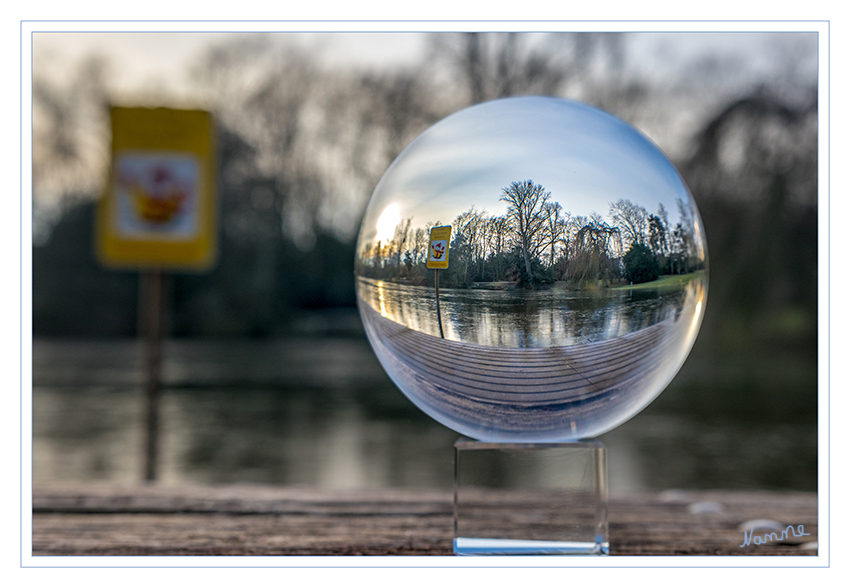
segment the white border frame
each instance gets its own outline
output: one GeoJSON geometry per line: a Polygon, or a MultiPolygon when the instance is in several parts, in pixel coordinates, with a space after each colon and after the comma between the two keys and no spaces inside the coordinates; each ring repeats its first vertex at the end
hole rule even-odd
{"type": "MultiPolygon", "coordinates": [[[[235,567],[379,568],[416,567],[477,568],[485,567],[658,568],[728,567],[733,568],[797,568],[830,567],[830,365],[829,361],[830,209],[830,61],[829,20],[794,21],[567,21],[563,20],[497,21],[314,21],[20,21],[21,90],[20,248],[20,428],[21,456],[20,515],[21,567],[99,568],[104,567],[230,568],[235,567]],[[397,556],[376,558],[287,556],[283,557],[119,556],[52,557],[31,555],[32,495],[32,372],[32,283],[31,131],[32,127],[32,34],[38,32],[428,32],[433,31],[527,31],[730,32],[818,32],[819,72],[819,159],[818,208],[819,366],[819,475],[819,555],[814,557],[736,556],[644,557],[569,558],[549,557],[545,559],[524,557],[474,559],[453,557],[415,557],[397,556]]],[[[756,575],[747,582],[764,580],[756,575]]]]}

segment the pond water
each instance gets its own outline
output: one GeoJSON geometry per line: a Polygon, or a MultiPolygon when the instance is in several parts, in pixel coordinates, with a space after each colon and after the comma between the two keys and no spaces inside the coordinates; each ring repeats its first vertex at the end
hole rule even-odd
{"type": "MultiPolygon", "coordinates": [[[[170,341],[165,348],[160,480],[165,484],[257,483],[335,487],[372,487],[451,488],[454,442],[458,435],[421,413],[391,384],[362,335],[343,337],[302,337],[276,340],[170,341]]],[[[777,386],[796,388],[812,380],[809,369],[784,359],[773,365],[740,364],[756,371],[720,374],[711,363],[698,357],[688,362],[666,392],[638,416],[600,438],[609,448],[610,485],[612,493],[673,488],[747,488],[817,490],[817,433],[815,417],[789,402],[781,413],[762,409],[762,399],[784,393],[777,386]]],[[[35,341],[33,348],[33,477],[35,484],[63,480],[95,480],[130,483],[141,480],[143,400],[141,390],[142,349],[136,341],[35,341]]]]}
{"type": "MultiPolygon", "coordinates": [[[[516,289],[440,289],[440,303],[444,338],[450,340],[504,348],[535,348],[579,345],[617,338],[678,316],[686,305],[686,300],[697,296],[697,288],[705,290],[707,286],[703,280],[691,280],[689,275],[681,286],[664,288],[618,289],[601,289],[597,291],[579,291],[556,287],[538,290],[516,289]]],[[[433,288],[407,285],[359,277],[357,281],[357,292],[360,299],[384,317],[417,331],[435,336],[440,334],[433,288]]]]}

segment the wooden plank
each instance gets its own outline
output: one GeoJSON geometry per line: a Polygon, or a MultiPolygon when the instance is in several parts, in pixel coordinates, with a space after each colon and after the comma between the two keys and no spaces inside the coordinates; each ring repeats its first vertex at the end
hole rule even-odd
{"type": "Polygon", "coordinates": [[[402,364],[413,366],[428,376],[429,381],[443,388],[450,389],[456,395],[489,402],[509,402],[529,404],[550,402],[554,399],[586,399],[609,387],[621,385],[637,377],[641,379],[653,376],[652,358],[664,353],[669,345],[677,343],[677,330],[668,320],[616,339],[575,346],[537,349],[502,348],[445,340],[412,330],[380,316],[372,309],[364,306],[363,311],[373,315],[369,322],[377,327],[380,347],[402,364]],[[636,365],[644,366],[642,370],[633,370],[636,365]]]}
{"type": "MultiPolygon", "coordinates": [[[[453,534],[452,493],[447,491],[417,491],[384,489],[351,491],[305,488],[249,487],[126,487],[79,484],[36,488],[33,497],[33,555],[451,555],[453,534]]],[[[812,555],[818,552],[810,545],[817,542],[817,495],[811,493],[719,492],[664,493],[610,498],[609,509],[611,555],[812,555]],[[770,519],[782,525],[802,526],[808,536],[768,544],[741,546],[745,536],[739,525],[753,519],[770,519]]]]}
{"type": "Polygon", "coordinates": [[[532,427],[540,439],[563,439],[565,435],[584,436],[590,434],[583,425],[607,418],[621,405],[628,411],[634,404],[648,400],[632,393],[668,375],[669,365],[660,360],[669,347],[682,344],[688,333],[671,319],[615,339],[567,347],[531,348],[503,348],[446,340],[413,330],[381,316],[367,304],[360,303],[360,308],[374,348],[391,377],[411,382],[416,391],[415,403],[441,422],[453,421],[461,430],[475,428],[498,430],[503,433],[525,435],[532,427]]]}

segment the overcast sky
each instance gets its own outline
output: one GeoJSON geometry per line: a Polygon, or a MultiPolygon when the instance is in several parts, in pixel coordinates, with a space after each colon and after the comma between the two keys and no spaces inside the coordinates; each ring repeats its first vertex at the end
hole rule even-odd
{"type": "MultiPolygon", "coordinates": [[[[802,77],[810,84],[817,76],[817,34],[809,32],[633,32],[627,36],[624,50],[626,71],[645,83],[663,86],[680,83],[702,84],[716,94],[733,92],[736,84],[747,84],[751,89],[756,81],[777,75],[802,77]]],[[[165,105],[205,107],[188,75],[190,69],[210,47],[242,33],[224,32],[226,24],[201,32],[190,32],[191,26],[170,32],[134,32],[130,22],[124,32],[91,32],[93,27],[68,22],[68,31],[60,31],[59,25],[35,27],[32,34],[33,74],[59,80],[75,73],[75,64],[88,55],[101,54],[111,62],[110,84],[122,97],[162,95],[165,105]]],[[[338,68],[388,68],[423,62],[429,43],[429,33],[357,32],[301,32],[273,34],[271,42],[296,44],[308,50],[319,63],[338,68]]],[[[679,104],[667,95],[663,120],[631,121],[673,158],[687,145],[689,136],[681,130],[693,128],[696,109],[715,107],[695,99],[691,91],[685,104],[679,104]]],[[[557,181],[545,181],[542,173],[500,179],[496,192],[510,181],[532,179],[555,191],[557,181]]],[[[497,201],[485,207],[491,215],[502,212],[497,201]]],[[[588,214],[590,210],[573,210],[577,214],[588,214]]],[[[606,205],[593,210],[604,214],[606,205]]]]}
{"type": "MultiPolygon", "coordinates": [[[[238,33],[216,32],[193,33],[185,32],[156,33],[120,32],[36,32],[32,37],[34,67],[48,67],[52,75],[60,75],[70,70],[66,65],[94,52],[106,55],[116,66],[116,81],[120,89],[135,89],[154,80],[167,81],[175,91],[192,92],[185,76],[188,65],[196,61],[206,48],[238,33]]],[[[791,55],[807,54],[811,57],[803,61],[804,74],[813,76],[817,70],[816,37],[812,34],[734,32],[660,33],[641,32],[630,35],[626,49],[627,66],[639,71],[644,78],[664,80],[699,61],[737,69],[727,76],[730,80],[744,73],[767,73],[782,68],[791,55]]],[[[317,33],[301,32],[285,35],[287,39],[308,48],[325,64],[349,67],[363,66],[388,67],[421,61],[427,42],[427,33],[317,33]]]]}

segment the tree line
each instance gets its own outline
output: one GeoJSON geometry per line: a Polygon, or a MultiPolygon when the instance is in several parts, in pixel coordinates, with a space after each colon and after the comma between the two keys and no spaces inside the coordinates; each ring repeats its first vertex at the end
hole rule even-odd
{"type": "MultiPolygon", "coordinates": [[[[442,273],[445,286],[464,288],[480,282],[507,282],[521,286],[534,286],[559,281],[575,288],[607,287],[623,282],[641,283],[651,281],[663,274],[682,274],[705,268],[697,246],[692,208],[682,200],[677,201],[679,220],[673,224],[665,207],[660,203],[656,212],[649,212],[644,206],[623,198],[610,203],[607,219],[593,211],[587,216],[567,212],[542,185],[530,180],[515,181],[501,190],[500,200],[508,205],[504,215],[492,215],[473,206],[452,220],[452,237],[449,250],[449,268],[442,273]]],[[[357,262],[359,275],[380,279],[401,281],[415,285],[432,284],[433,276],[426,268],[430,228],[441,223],[431,222],[413,229],[411,217],[398,222],[391,241],[366,243],[360,250],[357,262]]]]}
{"type": "MultiPolygon", "coordinates": [[[[818,101],[816,69],[804,67],[814,52],[803,34],[782,41],[788,52],[775,59],[773,73],[765,74],[743,67],[716,67],[707,61],[688,62],[668,85],[656,84],[628,63],[630,34],[558,33],[539,35],[504,33],[434,33],[421,62],[393,69],[322,67],[313,53],[277,43],[275,35],[238,35],[208,48],[190,67],[192,86],[199,94],[197,105],[212,111],[217,122],[221,208],[219,265],[209,274],[174,276],[170,334],[184,336],[246,336],[288,332],[302,312],[355,307],[352,260],[363,257],[353,242],[371,191],[392,160],[415,136],[454,111],[488,99],[526,94],[571,97],[608,111],[648,133],[674,161],[699,205],[712,255],[711,298],[700,338],[715,333],[738,333],[772,342],[783,339],[765,325],[781,325],[816,351],[818,304],[818,101]]],[[[121,90],[116,84],[118,66],[106,51],[76,63],[56,62],[60,77],[38,60],[33,61],[33,328],[35,335],[133,335],[136,331],[138,275],[99,268],[92,254],[92,212],[109,162],[108,104],[184,106],[185,99],[168,95],[170,83],[141,80],[138,90],[121,90]]],[[[450,270],[441,272],[441,280],[458,271],[457,284],[530,273],[506,226],[480,238],[465,236],[468,260],[452,251],[450,270]]],[[[578,238],[572,227],[565,256],[563,240],[528,256],[531,272],[540,283],[595,272],[579,262],[580,243],[601,248],[608,236],[600,222],[578,238]]],[[[387,279],[430,280],[434,272],[421,276],[427,228],[414,218],[403,246],[381,253],[381,264],[368,270],[387,279]]],[[[675,249],[676,207],[668,205],[669,225],[654,206],[647,206],[644,246],[675,249]]],[[[620,229],[619,267],[631,247],[627,229],[617,225],[604,209],[606,225],[620,229]]],[[[687,271],[681,259],[669,253],[660,257],[665,272],[687,271]]]]}

